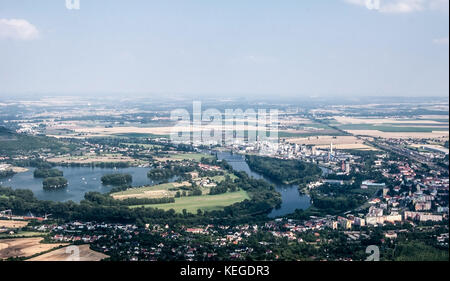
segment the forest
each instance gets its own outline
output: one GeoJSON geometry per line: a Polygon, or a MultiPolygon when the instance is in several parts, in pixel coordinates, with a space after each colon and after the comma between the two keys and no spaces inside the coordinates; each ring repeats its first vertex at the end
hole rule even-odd
{"type": "Polygon", "coordinates": [[[43,182],[43,186],[44,190],[55,190],[62,189],[68,186],[68,180],[63,177],[47,177],[49,178],[45,178],[43,182]]]}
{"type": "Polygon", "coordinates": [[[132,183],[132,176],[129,174],[122,174],[119,173],[115,174],[110,174],[102,176],[101,180],[102,184],[107,185],[115,185],[113,186],[127,185],[131,183],[132,183]]]}
{"type": "Polygon", "coordinates": [[[63,176],[63,172],[59,170],[55,169],[43,169],[39,168],[35,170],[33,174],[35,178],[42,178],[57,177],[61,177],[63,176]]]}
{"type": "Polygon", "coordinates": [[[303,162],[298,160],[287,160],[275,158],[250,155],[246,155],[246,159],[247,163],[251,169],[268,177],[273,180],[287,184],[304,184],[313,181],[319,177],[322,172],[319,166],[315,164],[303,162]]]}

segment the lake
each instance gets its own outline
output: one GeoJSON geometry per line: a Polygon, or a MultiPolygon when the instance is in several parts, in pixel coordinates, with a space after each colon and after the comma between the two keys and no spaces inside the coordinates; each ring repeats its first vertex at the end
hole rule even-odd
{"type": "Polygon", "coordinates": [[[68,181],[68,187],[62,190],[52,191],[44,191],[42,185],[43,179],[33,177],[34,168],[29,168],[29,172],[19,173],[7,179],[0,179],[0,185],[12,187],[14,189],[28,189],[32,191],[38,199],[63,202],[71,200],[77,203],[84,199],[84,194],[91,191],[96,192],[105,193],[110,191],[112,187],[103,185],[100,178],[104,175],[114,173],[127,173],[132,175],[133,179],[132,186],[153,185],[157,184],[161,181],[153,181],[148,178],[147,174],[150,168],[146,168],[134,167],[117,169],[109,168],[75,167],[55,167],[64,172],[64,176],[68,181]]]}

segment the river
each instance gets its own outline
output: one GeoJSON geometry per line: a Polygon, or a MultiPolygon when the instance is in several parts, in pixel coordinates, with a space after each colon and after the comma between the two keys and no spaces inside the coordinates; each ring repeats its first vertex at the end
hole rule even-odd
{"type": "Polygon", "coordinates": [[[236,171],[244,171],[250,176],[256,179],[263,179],[270,183],[274,185],[276,189],[281,195],[282,199],[282,203],[280,207],[272,211],[268,216],[272,218],[282,216],[293,213],[297,209],[301,209],[303,210],[309,208],[311,205],[311,201],[309,196],[305,194],[300,194],[298,190],[298,185],[288,185],[276,182],[258,173],[251,170],[245,160],[245,156],[238,154],[233,154],[229,152],[217,152],[217,156],[219,160],[225,159],[236,171]]]}

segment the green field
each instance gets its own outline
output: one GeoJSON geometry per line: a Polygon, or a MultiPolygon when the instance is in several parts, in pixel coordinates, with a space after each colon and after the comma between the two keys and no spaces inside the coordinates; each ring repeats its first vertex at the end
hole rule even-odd
{"type": "MultiPolygon", "coordinates": [[[[217,183],[219,183],[225,180],[225,175],[221,176],[220,175],[218,176],[210,177],[211,180],[217,183]]],[[[234,180],[238,178],[237,176],[233,174],[227,173],[228,176],[230,176],[231,180],[234,180]]]]}
{"type": "Polygon", "coordinates": [[[130,208],[146,207],[157,208],[161,209],[166,210],[174,209],[175,211],[180,213],[184,209],[191,213],[196,213],[198,209],[205,211],[220,210],[227,206],[249,199],[248,193],[240,189],[240,191],[231,193],[227,193],[216,195],[211,195],[188,197],[175,198],[175,203],[162,204],[150,205],[143,205],[131,206],[130,208]]]}

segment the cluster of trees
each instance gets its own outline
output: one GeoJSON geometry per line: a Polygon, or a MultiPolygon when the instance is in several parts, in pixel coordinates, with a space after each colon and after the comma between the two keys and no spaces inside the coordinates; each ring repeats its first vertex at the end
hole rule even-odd
{"type": "Polygon", "coordinates": [[[117,200],[113,198],[107,194],[103,194],[96,192],[89,192],[85,194],[85,200],[99,205],[108,206],[127,206],[146,205],[159,204],[170,203],[174,203],[175,201],[174,197],[156,198],[129,198],[122,200],[117,200]]]}
{"type": "Polygon", "coordinates": [[[155,180],[166,180],[171,178],[175,176],[181,176],[187,174],[185,173],[193,172],[196,168],[196,166],[192,165],[186,165],[188,166],[181,165],[177,165],[167,164],[167,165],[161,168],[156,168],[149,171],[147,175],[150,179],[155,180]]]}
{"type": "Polygon", "coordinates": [[[196,187],[193,187],[189,190],[177,191],[175,195],[175,198],[185,197],[188,196],[201,196],[202,194],[202,192],[200,188],[196,187]]]}
{"type": "Polygon", "coordinates": [[[128,184],[132,183],[132,176],[129,174],[123,174],[117,173],[119,174],[110,174],[102,176],[101,180],[104,185],[112,185],[116,186],[125,185],[130,185],[128,184]]]}
{"type": "Polygon", "coordinates": [[[11,163],[15,166],[24,167],[33,167],[39,169],[50,169],[54,167],[54,164],[51,163],[43,160],[39,158],[33,158],[35,159],[20,160],[16,160],[11,163]]]}
{"type": "Polygon", "coordinates": [[[246,160],[251,169],[264,175],[276,181],[288,184],[304,184],[314,180],[321,175],[322,171],[316,164],[308,163],[297,160],[287,160],[275,158],[247,155],[246,160]]]}
{"type": "Polygon", "coordinates": [[[0,179],[2,178],[6,178],[12,176],[16,174],[12,169],[6,169],[8,170],[4,170],[0,171],[0,179]]]}
{"type": "Polygon", "coordinates": [[[71,162],[73,163],[63,163],[59,164],[60,166],[67,167],[88,167],[107,168],[126,168],[130,167],[130,163],[128,162],[102,162],[82,163],[75,163],[71,162]]]}
{"type": "Polygon", "coordinates": [[[313,201],[313,206],[318,209],[324,214],[340,214],[350,210],[352,210],[360,206],[367,201],[367,197],[357,191],[361,190],[358,185],[340,185],[324,184],[311,192],[311,196],[313,201]]]}
{"type": "Polygon", "coordinates": [[[44,190],[55,190],[62,189],[68,186],[68,180],[63,177],[47,177],[49,178],[45,178],[43,182],[43,186],[44,190]]]}
{"type": "Polygon", "coordinates": [[[63,177],[63,172],[59,170],[55,169],[47,169],[39,168],[34,171],[34,177],[37,178],[41,178],[58,177],[63,177]]]}
{"type": "Polygon", "coordinates": [[[149,178],[153,180],[160,180],[169,179],[175,176],[176,176],[176,172],[173,170],[169,168],[156,168],[151,170],[150,170],[147,175],[148,177],[149,178]]]}
{"type": "Polygon", "coordinates": [[[210,191],[210,195],[222,194],[228,192],[234,192],[239,190],[239,186],[236,182],[232,181],[230,177],[227,175],[226,177],[225,175],[225,180],[217,184],[217,186],[211,188],[210,191]]]}

